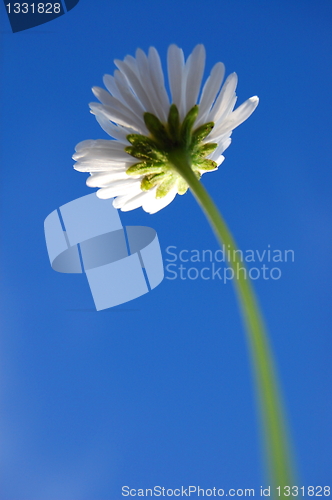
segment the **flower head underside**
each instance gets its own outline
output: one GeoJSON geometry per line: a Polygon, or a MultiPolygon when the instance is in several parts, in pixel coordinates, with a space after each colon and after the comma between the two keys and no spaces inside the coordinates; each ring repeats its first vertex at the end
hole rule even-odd
{"type": "Polygon", "coordinates": [[[74,167],[78,171],[91,173],[86,184],[91,187],[98,187],[97,196],[101,198],[115,198],[112,205],[125,212],[142,206],[146,212],[155,213],[170,203],[177,194],[184,194],[189,188],[172,160],[177,150],[185,154],[192,169],[199,179],[204,172],[216,170],[225,158],[221,155],[230,144],[232,130],[248,118],[258,104],[258,97],[251,97],[235,110],[237,77],[235,73],[231,74],[222,85],[224,74],[224,65],[219,62],[213,68],[200,93],[205,63],[205,50],[203,45],[197,45],[186,62],[182,50],[172,44],[168,51],[167,63],[171,102],[165,87],[164,76],[158,52],[152,46],[147,55],[139,48],[136,52],[136,58],[127,55],[123,61],[115,61],[117,68],[113,76],[105,74],[104,83],[107,90],[97,87],[92,88],[100,103],[90,103],[91,111],[103,128],[114,140],[87,140],[78,144],[73,158],[77,161],[74,167]]]}

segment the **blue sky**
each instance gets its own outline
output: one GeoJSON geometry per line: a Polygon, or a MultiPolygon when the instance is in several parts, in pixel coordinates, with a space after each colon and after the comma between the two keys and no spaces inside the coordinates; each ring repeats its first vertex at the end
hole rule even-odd
{"type": "MultiPolygon", "coordinates": [[[[123,484],[135,488],[198,486],[205,488],[259,488],[265,482],[259,442],[259,429],[248,349],[232,285],[215,280],[165,279],[154,291],[126,304],[96,313],[85,276],[58,274],[50,268],[43,233],[43,220],[57,207],[92,192],[85,184],[85,175],[72,170],[74,146],[83,139],[107,138],[89,111],[92,85],[102,85],[102,74],[114,72],[113,60],[154,44],[164,60],[170,42],[182,46],[187,57],[197,43],[204,43],[207,51],[206,77],[216,61],[224,61],[227,73],[238,72],[238,103],[256,94],[261,101],[253,116],[233,132],[233,141],[218,172],[204,175],[204,183],[221,210],[242,249],[293,249],[295,261],[279,263],[282,274],[280,280],[256,280],[254,285],[267,322],[284,397],[298,466],[299,485],[326,485],[331,483],[331,222],[331,69],[332,7],[329,1],[181,1],[155,2],[145,0],[113,2],[83,0],[67,14],[47,24],[12,35],[4,6],[1,10],[2,204],[2,284],[1,387],[2,395],[1,500],[120,500],[123,484]]],[[[139,210],[120,214],[123,224],[152,226],[157,232],[165,259],[167,246],[191,250],[218,249],[217,242],[190,192],[154,216],[139,210]]]]}

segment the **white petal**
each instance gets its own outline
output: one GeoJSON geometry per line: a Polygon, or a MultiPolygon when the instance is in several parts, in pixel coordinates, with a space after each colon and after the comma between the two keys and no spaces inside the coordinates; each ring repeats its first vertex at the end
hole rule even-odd
{"type": "Polygon", "coordinates": [[[126,194],[117,197],[113,202],[113,206],[117,209],[121,209],[124,204],[135,196],[140,193],[142,193],[142,190],[140,189],[140,185],[137,185],[129,190],[126,194]]]}
{"type": "Polygon", "coordinates": [[[165,87],[164,76],[159,55],[157,51],[154,47],[150,47],[148,56],[149,62],[149,70],[150,76],[152,81],[157,95],[160,101],[163,111],[162,121],[166,122],[167,120],[170,105],[168,95],[165,87]]]}
{"type": "MultiPolygon", "coordinates": [[[[78,160],[76,164],[76,166],[80,165],[81,166],[87,166],[91,165],[92,166],[96,165],[104,166],[106,171],[109,165],[109,168],[118,168],[122,167],[123,169],[127,164],[128,166],[133,165],[135,161],[137,164],[137,160],[133,158],[133,161],[129,161],[117,160],[111,157],[107,159],[103,159],[91,157],[87,158],[83,158],[78,160]]],[[[89,170],[88,168],[87,171],[89,170]]]]}
{"type": "MultiPolygon", "coordinates": [[[[205,142],[220,142],[220,134],[219,130],[221,126],[222,126],[224,122],[231,113],[232,112],[237,99],[236,95],[229,103],[228,107],[225,110],[225,111],[221,117],[215,125],[212,131],[211,132],[204,141],[205,142]]],[[[226,133],[227,137],[228,136],[232,133],[230,131],[226,133]]],[[[221,134],[224,136],[226,134],[221,134]]]]}
{"type": "Polygon", "coordinates": [[[143,210],[148,213],[153,210],[159,206],[158,200],[155,195],[156,191],[157,190],[150,190],[149,192],[150,196],[145,199],[142,205],[143,210]]]}
{"type": "Polygon", "coordinates": [[[104,149],[106,150],[92,148],[88,150],[83,150],[73,155],[73,160],[78,160],[82,162],[87,161],[96,160],[99,162],[107,162],[105,163],[114,162],[130,162],[134,158],[123,151],[112,150],[104,149]]]}
{"type": "Polygon", "coordinates": [[[115,97],[116,97],[120,102],[122,97],[116,84],[114,76],[106,74],[105,74],[103,78],[103,82],[108,91],[115,97]]]}
{"type": "Polygon", "coordinates": [[[136,188],[140,188],[141,180],[131,179],[127,179],[125,180],[121,180],[113,182],[111,186],[103,188],[97,191],[97,196],[102,199],[113,197],[126,194],[130,192],[130,190],[136,188]]]}
{"type": "MultiPolygon", "coordinates": [[[[116,105],[110,106],[97,103],[91,103],[89,104],[92,114],[101,114],[105,117],[114,122],[123,126],[133,128],[141,133],[145,133],[144,131],[145,127],[144,122],[138,119],[134,113],[130,112],[118,100],[116,105]]],[[[115,100],[112,96],[110,97],[115,100]]]]}
{"type": "Polygon", "coordinates": [[[158,212],[160,210],[165,207],[173,201],[177,193],[177,189],[175,186],[167,195],[162,198],[155,199],[150,199],[149,202],[143,204],[143,209],[146,211],[151,214],[158,212]]]}
{"type": "Polygon", "coordinates": [[[142,120],[145,111],[146,111],[140,100],[138,98],[132,91],[125,76],[117,69],[115,72],[115,81],[121,97],[122,101],[142,120]]]}
{"type": "MultiPolygon", "coordinates": [[[[95,160],[99,162],[108,162],[112,161],[119,162],[133,162],[133,157],[124,151],[125,145],[119,142],[115,141],[106,141],[105,140],[106,144],[97,144],[88,148],[83,148],[78,151],[73,155],[73,159],[79,161],[88,161],[95,160]]],[[[100,141],[95,141],[96,144],[100,141]]]]}
{"type": "Polygon", "coordinates": [[[204,45],[201,44],[196,46],[191,54],[188,59],[186,65],[186,88],[185,92],[186,106],[185,113],[187,113],[197,102],[204,70],[205,64],[205,57],[206,57],[204,45]]]}
{"type": "Polygon", "coordinates": [[[246,120],[253,112],[256,108],[258,104],[259,100],[257,96],[255,96],[250,98],[246,101],[227,117],[213,132],[218,135],[215,140],[218,140],[220,136],[232,130],[238,126],[246,120]]]}
{"type": "Polygon", "coordinates": [[[113,101],[114,97],[109,93],[103,89],[99,87],[96,86],[92,88],[92,91],[95,96],[103,104],[113,106],[113,101]]]}
{"type": "Polygon", "coordinates": [[[237,96],[234,94],[232,98],[229,101],[227,106],[225,106],[221,115],[218,114],[218,118],[215,122],[215,126],[211,133],[211,139],[215,134],[216,136],[216,131],[219,127],[224,121],[232,112],[234,109],[235,105],[237,101],[237,96]]]}
{"type": "MultiPolygon", "coordinates": [[[[134,93],[131,90],[130,86],[126,78],[120,71],[116,70],[114,74],[114,77],[110,75],[104,75],[103,80],[104,84],[109,91],[114,97],[139,118],[140,122],[142,121],[143,114],[145,110],[140,101],[134,93]]],[[[103,104],[107,104],[106,102],[103,104]]]]}
{"type": "MultiPolygon", "coordinates": [[[[127,55],[124,59],[124,61],[132,70],[136,75],[139,79],[139,73],[137,65],[137,61],[136,61],[135,57],[131,56],[132,55],[127,55]]],[[[116,65],[116,61],[114,61],[115,63],[116,65]]]]}
{"type": "MultiPolygon", "coordinates": [[[[147,91],[152,106],[155,111],[155,115],[159,118],[159,120],[166,123],[169,109],[169,103],[166,91],[164,84],[162,84],[163,92],[159,87],[158,76],[157,77],[157,85],[155,82],[154,76],[156,71],[161,70],[160,61],[158,67],[158,57],[156,63],[156,69],[151,63],[151,62],[144,53],[139,48],[136,53],[137,57],[137,65],[140,72],[141,81],[147,91]],[[168,106],[165,106],[165,97],[168,104],[168,106]],[[161,90],[161,99],[159,95],[161,90]]],[[[163,83],[163,75],[161,72],[162,81],[163,83]]]]}
{"type": "Polygon", "coordinates": [[[214,102],[219,91],[224,77],[225,71],[225,67],[223,63],[217,62],[213,68],[209,77],[204,85],[200,101],[199,108],[199,112],[198,117],[196,122],[196,126],[199,126],[207,122],[205,119],[211,108],[214,102]]]}
{"type": "Polygon", "coordinates": [[[142,208],[146,211],[147,211],[145,207],[149,207],[151,202],[152,203],[154,202],[156,198],[155,199],[157,187],[157,185],[146,192],[147,194],[142,205],[142,208]]]}
{"type": "Polygon", "coordinates": [[[137,65],[139,71],[141,84],[145,90],[150,101],[151,108],[153,109],[153,113],[160,119],[163,120],[163,109],[161,103],[160,103],[156,93],[150,77],[150,71],[148,59],[145,53],[141,49],[137,49],[136,53],[136,57],[137,65]]]}
{"type": "Polygon", "coordinates": [[[147,195],[147,191],[142,192],[142,191],[138,194],[137,194],[127,201],[121,205],[121,210],[124,211],[129,211],[137,208],[141,206],[142,206],[143,202],[147,195]]]}
{"type": "MultiPolygon", "coordinates": [[[[218,145],[218,147],[213,154],[214,155],[217,153],[217,155],[221,154],[222,153],[228,148],[231,143],[231,137],[232,132],[227,132],[227,133],[219,137],[217,141],[218,145]]],[[[213,161],[216,161],[214,156],[213,161]]]]}
{"type": "Polygon", "coordinates": [[[75,147],[75,151],[81,151],[79,150],[84,149],[92,146],[96,141],[94,140],[86,140],[79,142],[75,147]]]}
{"type": "Polygon", "coordinates": [[[125,76],[130,84],[130,86],[142,103],[147,112],[153,112],[153,108],[150,102],[150,100],[144,88],[143,87],[139,77],[134,71],[127,63],[123,61],[115,60],[115,63],[120,70],[125,76]]]}
{"type": "Polygon", "coordinates": [[[84,159],[79,159],[75,165],[75,168],[78,167],[82,168],[82,171],[89,171],[90,166],[93,171],[98,165],[98,170],[105,168],[105,171],[113,169],[124,168],[128,165],[129,166],[133,164],[133,163],[121,161],[117,161],[111,158],[107,160],[92,158],[84,159]]]}
{"type": "Polygon", "coordinates": [[[212,121],[217,122],[220,117],[224,114],[226,109],[228,108],[230,103],[235,96],[235,92],[238,80],[236,72],[228,76],[210,112],[207,117],[207,121],[212,121]]]}
{"type": "Polygon", "coordinates": [[[116,139],[126,145],[130,145],[126,138],[128,134],[137,132],[135,130],[120,126],[115,124],[111,122],[101,114],[95,112],[95,116],[97,121],[101,127],[107,134],[116,139]]]}
{"type": "Polygon", "coordinates": [[[107,163],[103,162],[102,163],[95,161],[91,161],[89,162],[77,162],[74,166],[74,170],[81,172],[113,172],[125,169],[127,169],[132,165],[128,164],[111,162],[107,163]]]}
{"type": "Polygon", "coordinates": [[[130,177],[127,175],[125,170],[120,170],[115,172],[105,173],[106,172],[95,174],[91,174],[89,178],[86,181],[86,185],[90,187],[104,187],[115,181],[127,179],[130,177]]]}
{"type": "Polygon", "coordinates": [[[75,149],[77,150],[76,156],[79,157],[79,155],[84,156],[88,151],[93,150],[119,151],[124,151],[125,146],[118,141],[114,140],[97,139],[95,140],[83,141],[77,145],[75,149]]]}
{"type": "Polygon", "coordinates": [[[183,51],[176,46],[177,45],[172,44],[168,50],[167,62],[168,68],[168,76],[172,99],[172,103],[176,104],[180,113],[181,118],[183,118],[184,112],[183,94],[184,80],[184,71],[185,71],[183,51]]]}
{"type": "Polygon", "coordinates": [[[123,112],[127,116],[131,119],[133,118],[133,115],[136,115],[135,122],[137,122],[141,125],[144,125],[143,118],[143,114],[142,110],[138,107],[138,112],[136,113],[137,108],[134,108],[134,102],[130,102],[129,105],[121,98],[119,99],[111,95],[103,89],[99,87],[93,87],[92,90],[94,94],[101,102],[104,105],[123,112]]]}
{"type": "Polygon", "coordinates": [[[225,159],[226,158],[222,155],[221,155],[215,160],[218,166],[218,168],[221,164],[225,159]]]}

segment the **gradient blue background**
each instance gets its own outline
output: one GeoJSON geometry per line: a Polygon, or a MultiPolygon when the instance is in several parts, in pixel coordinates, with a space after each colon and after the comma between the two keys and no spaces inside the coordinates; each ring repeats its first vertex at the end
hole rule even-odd
{"type": "MultiPolygon", "coordinates": [[[[12,35],[4,6],[1,10],[2,206],[2,280],[1,389],[2,395],[1,500],[120,500],[122,485],[144,489],[157,485],[175,488],[192,484],[207,488],[258,488],[265,483],[259,444],[259,430],[248,350],[232,286],[215,281],[166,280],[152,292],[130,303],[96,313],[85,276],[57,274],[50,268],[43,233],[43,221],[48,214],[61,205],[93,191],[85,186],[85,175],[72,170],[74,145],[84,139],[107,137],[88,110],[92,85],[102,85],[102,75],[115,71],[113,60],[154,44],[164,60],[168,44],[177,43],[188,55],[197,43],[204,43],[207,50],[206,76],[216,61],[224,61],[228,74],[235,70],[239,74],[238,103],[257,93],[262,101],[252,117],[233,133],[233,142],[218,173],[204,175],[204,182],[226,218],[242,249],[294,249],[296,262],[281,264],[282,276],[278,281],[257,280],[254,285],[266,318],[278,368],[297,459],[300,485],[331,485],[331,160],[331,70],[332,4],[328,1],[243,0],[154,2],[145,0],[115,2],[82,0],[72,11],[48,24],[12,35]]],[[[218,249],[214,236],[190,193],[152,217],[140,209],[120,215],[124,224],[151,226],[157,230],[164,255],[168,244],[183,249],[218,249]]]]}

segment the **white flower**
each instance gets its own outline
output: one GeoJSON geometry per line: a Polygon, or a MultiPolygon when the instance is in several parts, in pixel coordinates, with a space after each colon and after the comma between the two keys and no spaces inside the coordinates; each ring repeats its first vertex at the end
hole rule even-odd
{"type": "Polygon", "coordinates": [[[198,178],[206,171],[216,170],[225,158],[221,155],[230,144],[232,130],[248,118],[258,105],[258,97],[251,97],[235,110],[237,77],[234,72],[222,83],[224,75],[224,66],[220,61],[214,66],[200,93],[205,63],[205,47],[198,44],[185,62],[183,50],[172,44],[168,50],[167,64],[171,103],[165,87],[163,70],[157,50],[151,46],[147,56],[140,48],[136,52],[136,58],[127,55],[123,61],[115,60],[117,68],[113,76],[105,75],[103,80],[107,91],[98,87],[91,89],[101,103],[91,103],[90,108],[100,125],[114,140],[86,140],[78,144],[73,158],[77,161],[74,167],[78,171],[91,173],[86,184],[91,187],[98,187],[97,196],[102,199],[116,197],[113,203],[115,208],[128,211],[142,206],[146,212],[155,213],[170,203],[177,194],[184,194],[188,187],[168,157],[173,147],[186,149],[193,170],[198,178]]]}

